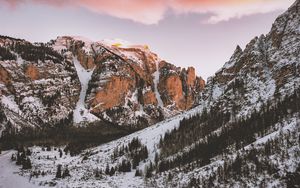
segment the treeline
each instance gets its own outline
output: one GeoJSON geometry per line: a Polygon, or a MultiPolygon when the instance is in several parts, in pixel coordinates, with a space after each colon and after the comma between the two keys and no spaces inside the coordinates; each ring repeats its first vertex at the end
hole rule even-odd
{"type": "Polygon", "coordinates": [[[228,152],[229,147],[232,147],[237,150],[255,141],[257,136],[264,136],[274,125],[290,115],[300,111],[300,89],[297,89],[291,96],[287,96],[282,100],[270,102],[263,106],[259,112],[253,112],[249,118],[237,120],[238,121],[228,123],[224,126],[227,121],[219,120],[215,118],[218,113],[212,110],[213,114],[202,114],[201,116],[197,115],[184,120],[180,123],[180,127],[165,135],[164,139],[160,142],[159,146],[161,150],[162,155],[166,157],[173,153],[178,152],[185,146],[189,146],[191,142],[196,144],[187,151],[171,159],[167,160],[162,160],[159,164],[158,171],[162,172],[172,168],[187,164],[191,162],[196,161],[202,166],[209,164],[211,158],[217,155],[228,152]],[[209,133],[209,130],[215,130],[215,126],[223,128],[217,133],[209,133]],[[215,121],[219,121],[220,124],[215,125],[215,121]],[[205,137],[200,137],[203,135],[207,135],[205,133],[209,134],[205,137]],[[199,138],[203,138],[202,142],[199,138]],[[211,125],[214,128],[210,128],[211,125]]]}
{"type": "Polygon", "coordinates": [[[13,43],[6,47],[0,47],[0,60],[4,61],[5,60],[15,60],[17,59],[16,55],[11,52],[14,52],[20,55],[22,59],[26,60],[27,61],[36,62],[40,61],[45,62],[43,61],[49,60],[53,61],[55,63],[61,63],[64,59],[62,55],[61,55],[50,47],[42,43],[31,44],[31,43],[22,40],[18,40],[13,42],[13,43]]]}
{"type": "Polygon", "coordinates": [[[22,58],[23,59],[29,61],[33,61],[37,62],[39,60],[43,62],[46,60],[50,60],[54,62],[55,63],[61,63],[61,60],[62,62],[64,58],[57,52],[55,51],[51,48],[42,43],[36,44],[34,45],[30,43],[24,42],[17,42],[13,45],[11,46],[11,50],[12,50],[19,54],[22,58]]]}
{"type": "Polygon", "coordinates": [[[16,60],[16,56],[10,52],[11,51],[7,48],[0,46],[0,59],[1,61],[10,60],[16,60]]]}
{"type": "Polygon", "coordinates": [[[17,154],[13,154],[11,157],[12,162],[13,161],[16,161],[16,165],[18,165],[22,166],[22,169],[27,170],[27,169],[31,169],[32,167],[31,161],[29,157],[31,155],[31,151],[28,149],[25,150],[24,147],[19,147],[21,148],[18,148],[17,154]]]}
{"type": "MultiPolygon", "coordinates": [[[[142,176],[142,170],[138,169],[139,162],[148,158],[148,151],[147,146],[143,145],[139,139],[137,138],[133,138],[127,145],[123,145],[115,148],[113,153],[111,156],[112,161],[121,160],[117,164],[113,166],[114,165],[111,166],[107,163],[105,170],[100,169],[99,171],[98,167],[94,172],[96,178],[101,178],[103,173],[110,176],[113,176],[116,172],[123,173],[130,172],[134,169],[136,170],[135,175],[136,176],[142,176]]],[[[147,174],[152,173],[153,169],[152,168],[148,170],[148,167],[147,166],[145,170],[145,174],[147,174]]]]}
{"type": "Polygon", "coordinates": [[[4,131],[3,130],[2,135],[0,138],[0,147],[6,150],[7,149],[18,148],[20,145],[25,146],[29,146],[36,145],[45,146],[52,145],[56,146],[63,145],[67,145],[66,149],[72,155],[76,155],[80,153],[83,149],[94,146],[116,139],[129,134],[133,132],[132,130],[121,127],[117,125],[108,124],[101,121],[92,123],[86,126],[73,126],[71,118],[67,118],[60,121],[54,125],[42,125],[39,127],[24,127],[19,131],[12,126],[4,131]]]}
{"type": "Polygon", "coordinates": [[[132,168],[133,169],[136,169],[140,162],[148,158],[148,150],[147,146],[142,144],[140,140],[137,138],[133,138],[126,146],[122,145],[121,147],[116,147],[111,157],[113,161],[117,159],[119,157],[126,156],[126,159],[122,160],[121,164],[118,164],[117,167],[118,171],[123,172],[130,172],[132,168]]]}
{"type": "Polygon", "coordinates": [[[165,133],[164,139],[161,139],[159,143],[159,147],[163,149],[162,156],[168,156],[172,154],[176,153],[181,149],[194,143],[197,141],[223,125],[229,122],[231,114],[228,112],[222,112],[217,106],[211,108],[208,113],[207,109],[203,110],[202,114],[197,114],[189,118],[184,118],[182,121],[181,119],[179,128],[175,129],[171,132],[165,133]]]}

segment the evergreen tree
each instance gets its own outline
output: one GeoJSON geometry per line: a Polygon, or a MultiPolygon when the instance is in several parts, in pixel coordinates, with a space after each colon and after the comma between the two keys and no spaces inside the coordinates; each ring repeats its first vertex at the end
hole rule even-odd
{"type": "Polygon", "coordinates": [[[63,153],[61,149],[58,150],[59,152],[60,159],[62,157],[63,153]]]}
{"type": "Polygon", "coordinates": [[[31,161],[28,157],[27,159],[24,159],[23,163],[23,167],[21,168],[26,169],[31,169],[32,167],[31,161]]]}
{"type": "Polygon", "coordinates": [[[141,172],[137,167],[135,174],[136,178],[138,176],[141,176],[141,172]]]}
{"type": "Polygon", "coordinates": [[[59,165],[57,167],[56,178],[62,178],[62,172],[61,167],[63,166],[59,165]]]}
{"type": "Polygon", "coordinates": [[[148,167],[147,165],[145,168],[145,177],[148,178],[152,177],[152,174],[153,168],[151,160],[148,167]]]}
{"type": "Polygon", "coordinates": [[[110,174],[109,164],[106,165],[105,174],[108,175],[110,174]]]}
{"type": "Polygon", "coordinates": [[[69,173],[68,167],[66,167],[62,175],[62,178],[65,178],[70,176],[70,171],[69,173]]]}
{"type": "Polygon", "coordinates": [[[98,168],[95,170],[95,178],[100,178],[100,172],[98,168]]]}
{"type": "Polygon", "coordinates": [[[111,167],[109,174],[111,176],[113,176],[115,174],[115,170],[114,167],[111,167]]]}

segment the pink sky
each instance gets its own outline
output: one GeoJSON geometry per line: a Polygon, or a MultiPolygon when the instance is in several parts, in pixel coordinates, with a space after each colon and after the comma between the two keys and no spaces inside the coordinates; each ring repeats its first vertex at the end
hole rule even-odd
{"type": "Polygon", "coordinates": [[[292,4],[295,0],[0,0],[0,34],[13,36],[35,41],[47,41],[54,38],[58,35],[82,35],[97,41],[106,38],[121,38],[136,43],[149,44],[152,50],[168,61],[182,67],[193,66],[197,69],[197,73],[206,78],[210,76],[228,60],[237,44],[244,45],[256,35],[267,33],[276,17],[292,4]]]}

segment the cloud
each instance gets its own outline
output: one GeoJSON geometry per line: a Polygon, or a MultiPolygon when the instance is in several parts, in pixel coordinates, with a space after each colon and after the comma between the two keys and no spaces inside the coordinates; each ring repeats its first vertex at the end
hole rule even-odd
{"type": "Polygon", "coordinates": [[[260,13],[266,13],[274,11],[288,8],[295,0],[176,0],[170,5],[175,12],[180,13],[200,13],[198,14],[210,13],[211,15],[206,22],[209,23],[217,23],[221,21],[227,21],[234,18],[240,18],[244,16],[247,16],[260,13]]]}
{"type": "Polygon", "coordinates": [[[206,23],[217,23],[221,21],[226,21],[234,18],[238,18],[259,13],[265,13],[277,10],[285,9],[292,4],[294,0],[0,0],[0,5],[7,5],[10,7],[16,7],[23,4],[42,4],[60,7],[75,7],[84,8],[100,14],[104,14],[123,19],[127,19],[146,24],[156,24],[164,18],[164,14],[168,10],[176,14],[186,14],[190,13],[203,14],[209,13],[210,16],[206,23]]]}
{"type": "Polygon", "coordinates": [[[76,2],[78,5],[86,8],[95,12],[105,14],[116,17],[121,18],[128,19],[146,24],[153,24],[157,23],[163,18],[165,10],[166,12],[167,5],[165,0],[80,0],[76,2]]]}

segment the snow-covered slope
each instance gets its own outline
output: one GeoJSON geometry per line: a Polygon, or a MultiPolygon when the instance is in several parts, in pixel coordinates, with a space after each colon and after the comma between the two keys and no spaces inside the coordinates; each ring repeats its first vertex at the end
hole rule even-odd
{"type": "Polygon", "coordinates": [[[88,84],[90,80],[93,73],[94,69],[90,70],[87,70],[83,68],[79,62],[76,57],[75,57],[73,61],[75,67],[81,84],[81,90],[78,102],[77,103],[74,111],[73,118],[75,123],[79,123],[83,121],[87,121],[91,122],[99,120],[100,119],[90,113],[88,109],[86,109],[85,104],[86,92],[88,88],[88,84]]]}
{"type": "MultiPolygon", "coordinates": [[[[47,172],[47,176],[44,177],[40,176],[38,178],[32,177],[31,182],[36,184],[40,184],[44,185],[52,181],[60,187],[65,187],[69,186],[72,187],[143,187],[147,186],[142,177],[135,177],[135,171],[127,173],[121,173],[116,176],[105,176],[100,179],[94,179],[94,170],[98,169],[105,170],[107,163],[111,166],[117,166],[118,163],[121,162],[124,156],[112,162],[111,156],[113,154],[116,147],[127,144],[134,138],[140,139],[142,144],[146,145],[149,151],[149,158],[139,164],[139,168],[143,170],[143,167],[149,162],[154,160],[158,145],[161,137],[163,137],[165,133],[179,126],[179,121],[186,117],[192,116],[197,113],[201,112],[202,107],[199,106],[187,112],[144,129],[122,138],[85,151],[83,153],[89,153],[88,158],[83,160],[84,156],[82,155],[72,157],[69,155],[65,155],[60,159],[58,150],[47,151],[43,151],[42,147],[31,147],[32,153],[30,157],[33,165],[33,169],[38,169],[47,172]],[[54,179],[57,167],[60,163],[64,167],[68,167],[72,176],[64,180],[56,180],[54,179]]],[[[29,178],[29,171],[24,171],[24,176],[29,178]]],[[[14,164],[8,163],[9,168],[13,168],[14,164]]]]}
{"type": "MultiPolygon", "coordinates": [[[[59,187],[190,187],[288,187],[299,182],[300,156],[299,137],[300,65],[300,37],[299,33],[300,19],[300,1],[298,1],[285,13],[278,17],[268,35],[254,38],[243,51],[238,46],[232,57],[214,76],[210,78],[204,92],[198,95],[199,105],[190,110],[132,134],[99,146],[87,149],[77,156],[72,156],[68,153],[59,156],[58,148],[46,151],[41,147],[31,147],[32,153],[30,157],[34,169],[23,171],[26,178],[30,173],[39,170],[43,171],[47,175],[32,178],[31,183],[46,185],[50,183],[59,187]],[[142,176],[135,176],[137,171],[130,165],[129,172],[121,172],[129,160],[132,164],[137,156],[141,158],[136,167],[141,170],[142,176]],[[70,171],[71,176],[64,178],[55,178],[57,170],[57,164],[70,171]],[[140,148],[146,148],[147,155],[143,154],[144,158],[140,157],[140,148]],[[136,144],[138,149],[132,149],[132,143],[136,144]],[[137,144],[134,142],[136,138],[141,142],[137,144]],[[245,134],[243,138],[238,137],[245,134]]],[[[140,71],[139,54],[128,46],[123,48],[103,46],[101,43],[90,45],[88,54],[95,50],[108,59],[98,59],[101,64],[93,64],[83,55],[80,59],[80,52],[71,52],[77,55],[79,62],[86,70],[97,66],[93,72],[90,84],[95,84],[101,89],[88,91],[86,102],[99,98],[96,104],[88,104],[94,109],[97,105],[102,106],[101,99],[105,97],[111,100],[105,92],[97,93],[103,88],[131,83],[130,76],[139,74],[139,79],[150,80],[151,83],[140,92],[134,87],[126,93],[124,107],[130,106],[130,102],[138,100],[138,93],[144,93],[151,87],[154,96],[160,96],[164,104],[168,104],[168,98],[160,89],[160,84],[168,83],[168,78],[177,83],[182,83],[179,79],[189,80],[188,71],[183,70],[179,73],[173,70],[172,65],[162,62],[154,64],[150,63],[151,74],[145,75],[140,71]],[[118,77],[120,73],[124,73],[127,82],[114,78],[115,82],[111,85],[106,85],[111,75],[118,77]],[[123,68],[128,71],[133,70],[132,75],[122,72],[123,68]],[[152,67],[159,65],[159,70],[152,67]],[[165,78],[166,73],[169,77],[165,78]]],[[[120,116],[124,119],[124,113],[114,112],[103,117],[112,120],[114,116],[120,116]]],[[[144,114],[145,107],[140,105],[134,105],[136,114],[144,114]]],[[[189,85],[187,80],[181,88],[190,88],[196,81],[189,85]]],[[[178,89],[169,85],[169,90],[174,91],[178,89]]],[[[81,43],[77,45],[87,48],[86,44],[81,43]]],[[[161,103],[155,98],[157,104],[161,103]]],[[[61,42],[60,44],[70,44],[61,42]]]]}
{"type": "Polygon", "coordinates": [[[0,188],[15,187],[15,188],[19,187],[26,188],[36,188],[40,186],[38,185],[33,183],[28,180],[28,178],[19,175],[19,173],[20,169],[11,161],[11,155],[16,152],[11,150],[9,151],[5,151],[0,154],[0,162],[1,160],[0,167],[0,188]]]}

